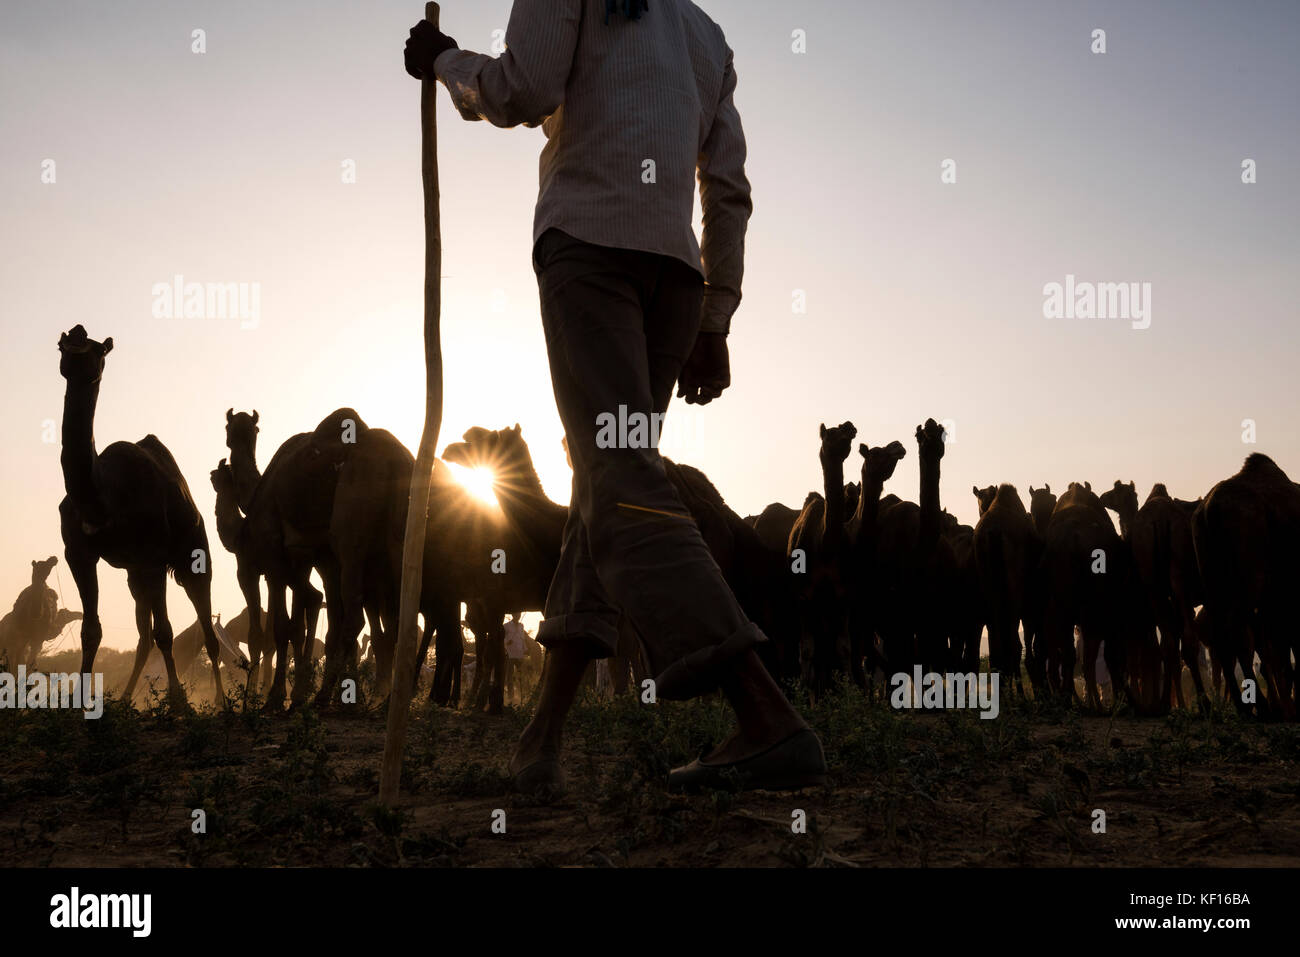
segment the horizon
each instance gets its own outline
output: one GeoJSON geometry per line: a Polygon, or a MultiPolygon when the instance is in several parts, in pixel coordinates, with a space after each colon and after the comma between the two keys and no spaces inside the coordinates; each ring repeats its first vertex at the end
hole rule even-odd
{"type": "MultiPolygon", "coordinates": [[[[940,503],[966,525],[978,516],[972,485],[1065,486],[1136,481],[1139,500],[1159,481],[1177,498],[1198,499],[1258,451],[1298,478],[1300,438],[1288,420],[1295,398],[1300,132],[1294,101],[1300,70],[1292,51],[1300,8],[1279,1],[1239,10],[1203,3],[1040,5],[880,4],[871,9],[816,0],[790,12],[714,0],[700,4],[721,25],[734,52],[755,209],[747,244],[745,294],[730,337],[733,387],[704,409],[673,402],[665,423],[663,453],[701,469],[742,518],[777,500],[796,509],[821,485],[817,425],[853,421],[861,442],[909,449],[885,491],[917,500],[915,427],[930,417],[949,425],[940,503]],[[1048,318],[1053,284],[1061,286],[1061,318],[1048,318]],[[1106,30],[1106,53],[1091,52],[1096,28],[1106,30]]],[[[214,565],[213,610],[229,621],[243,609],[231,556],[218,544],[208,472],[224,457],[225,409],[260,412],[259,466],[283,441],[345,405],[416,451],[423,412],[421,317],[423,245],[417,84],[402,72],[401,46],[420,5],[387,1],[361,11],[339,0],[274,5],[133,2],[114,9],[70,0],[0,11],[0,269],[9,346],[0,358],[7,534],[0,561],[2,610],[30,580],[30,560],[58,556],[50,582],[68,608],[82,608],[63,556],[57,509],[63,493],[57,436],[63,393],[55,342],[77,322],[96,340],[112,335],[95,423],[97,448],[155,433],[176,457],[205,522],[214,565]],[[257,319],[160,318],[187,283],[237,287],[257,319]],[[192,53],[192,30],[205,30],[206,53],[192,53]]],[[[439,88],[445,410],[439,451],[469,428],[521,425],[548,496],[567,504],[568,478],[548,373],[529,252],[542,132],[463,122],[439,88]]],[[[467,49],[489,52],[510,2],[444,3],[441,25],[467,49]]],[[[124,573],[99,564],[105,648],[132,649],[137,641],[124,573]]],[[[174,581],[167,594],[176,633],[194,620],[174,581]]],[[[857,481],[857,453],[845,465],[845,481],[857,481]]]]}

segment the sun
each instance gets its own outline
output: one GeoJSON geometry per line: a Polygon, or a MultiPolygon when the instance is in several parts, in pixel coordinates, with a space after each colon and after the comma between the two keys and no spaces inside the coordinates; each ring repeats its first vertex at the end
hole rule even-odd
{"type": "Polygon", "coordinates": [[[499,505],[494,490],[494,476],[492,470],[486,467],[469,468],[453,463],[447,463],[452,475],[469,493],[486,504],[499,505]]]}

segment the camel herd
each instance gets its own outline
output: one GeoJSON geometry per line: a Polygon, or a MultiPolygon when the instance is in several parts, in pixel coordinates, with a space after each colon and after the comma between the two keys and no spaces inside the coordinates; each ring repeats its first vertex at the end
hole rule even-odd
{"type": "MultiPolygon", "coordinates": [[[[1087,704],[1101,707],[1094,669],[1101,649],[1116,694],[1148,714],[1183,705],[1182,666],[1189,665],[1200,705],[1209,704],[1198,656],[1203,644],[1224,674],[1226,693],[1241,711],[1294,719],[1297,636],[1281,603],[1300,569],[1289,545],[1300,531],[1300,488],[1260,453],[1196,502],[1176,500],[1157,484],[1141,506],[1132,482],[1098,494],[1075,482],[1061,495],[1030,487],[1029,507],[1011,484],[976,488],[980,517],[975,528],[961,524],[940,506],[944,429],[930,419],[915,432],[921,474],[918,505],[883,491],[906,450],[900,442],[857,448],[862,458],[860,482],[844,482],[856,432],[852,423],[821,429],[822,493],[811,493],[799,511],[776,502],[747,520],[735,514],[700,470],[664,459],[666,472],[741,604],[771,638],[764,651],[770,670],[822,693],[843,673],[863,688],[916,665],[938,673],[977,672],[986,629],[990,666],[1016,691],[1075,699],[1076,632],[1081,636],[1087,704]]],[[[218,538],[233,557],[246,608],[249,687],[261,669],[268,710],[284,707],[290,649],[296,661],[290,702],[327,707],[340,700],[341,681],[356,674],[358,638],[368,621],[380,697],[391,687],[405,517],[413,457],[395,437],[343,407],[285,443],[258,469],[258,412],[226,412],[224,456],[211,473],[218,538]],[[307,643],[323,606],[326,616],[325,658],[319,688],[307,643]],[[263,618],[261,580],[269,597],[263,618]]],[[[210,606],[212,564],[204,523],[173,457],[155,436],[94,449],[93,415],[111,338],[95,342],[80,325],[60,337],[60,372],[67,381],[61,461],[67,494],[59,508],[66,558],[82,600],[83,672],[91,672],[102,633],[98,612],[98,560],[126,570],[140,641],[126,694],[129,699],[152,644],[163,654],[172,701],[185,701],[173,658],[164,584],[170,571],[192,602],[211,663],[217,702],[225,704],[210,606]]],[[[546,498],[518,425],[497,431],[475,428],[443,452],[446,463],[491,468],[499,508],[479,502],[439,463],[432,482],[420,607],[425,625],[419,660],[435,645],[431,699],[444,705],[458,702],[463,650],[460,605],[478,625],[478,674],[490,682],[489,710],[500,710],[505,665],[502,623],[509,612],[542,611],[568,509],[546,498]]],[[[53,628],[47,598],[34,563],[32,604],[53,628]]]]}
{"type": "Polygon", "coordinates": [[[973,529],[941,509],[939,476],[945,448],[943,430],[931,419],[915,431],[920,465],[919,505],[881,492],[906,450],[898,441],[876,449],[861,443],[861,483],[844,484],[844,466],[857,433],[851,423],[820,430],[824,493],[811,493],[800,513],[776,503],[751,520],[770,548],[785,537],[788,558],[807,564],[796,592],[799,645],[782,665],[818,690],[845,667],[866,688],[872,674],[894,675],[920,665],[927,673],[966,673],[978,670],[981,633],[987,628],[990,667],[1021,692],[1023,673],[1036,694],[1075,698],[1076,634],[1080,635],[1087,704],[1101,708],[1095,670],[1100,653],[1118,691],[1142,714],[1186,706],[1181,669],[1189,667],[1200,707],[1210,704],[1199,660],[1202,645],[1226,677],[1225,694],[1241,712],[1294,720],[1300,632],[1287,621],[1288,584],[1300,580],[1300,562],[1290,544],[1300,529],[1300,489],[1269,457],[1255,452],[1239,472],[1194,502],[1175,499],[1158,483],[1139,507],[1135,484],[1118,482],[1100,496],[1086,483],[1072,483],[1062,495],[1030,487],[1030,507],[1010,484],[973,488],[981,516],[973,529]],[[1106,509],[1120,516],[1118,532],[1106,509]]]}

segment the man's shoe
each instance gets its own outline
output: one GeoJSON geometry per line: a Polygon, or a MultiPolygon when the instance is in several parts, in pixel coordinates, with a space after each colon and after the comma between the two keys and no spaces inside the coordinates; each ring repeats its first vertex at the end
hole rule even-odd
{"type": "Polygon", "coordinates": [[[757,754],[735,762],[711,763],[698,759],[669,773],[668,786],[670,791],[697,792],[708,789],[719,790],[795,790],[825,784],[828,771],[820,742],[813,730],[805,728],[757,754]]]}

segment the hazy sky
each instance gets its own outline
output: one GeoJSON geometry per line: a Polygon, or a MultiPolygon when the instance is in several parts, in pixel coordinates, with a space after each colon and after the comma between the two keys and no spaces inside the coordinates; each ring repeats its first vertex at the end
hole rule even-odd
{"type": "MultiPolygon", "coordinates": [[[[972,484],[1136,480],[1142,497],[1156,480],[1181,497],[1197,497],[1258,448],[1300,478],[1300,442],[1294,429],[1300,152],[1296,2],[887,2],[704,0],[734,49],[754,197],[743,304],[732,325],[733,388],[703,412],[673,405],[664,450],[705,470],[742,516],[776,499],[797,506],[820,483],[817,424],[852,420],[871,445],[900,438],[910,450],[888,489],[915,498],[918,479],[913,431],[927,416],[951,420],[954,439],[943,462],[943,503],[964,521],[975,520],[972,484]],[[1077,281],[1151,283],[1150,328],[1119,319],[1044,319],[1044,285],[1077,281]],[[1256,421],[1258,445],[1242,444],[1245,418],[1256,421]],[[1242,184],[1244,159],[1255,160],[1258,182],[1242,184]],[[955,161],[956,183],[941,182],[941,163],[955,161]],[[1105,30],[1106,53],[1092,53],[1094,29],[1105,30]],[[793,31],[806,31],[806,53],[793,52],[793,31]]],[[[422,414],[419,86],[402,72],[402,45],[422,2],[43,2],[0,7],[0,391],[1,503],[0,611],[28,581],[31,559],[55,554],[66,605],[81,608],[63,558],[56,507],[63,494],[57,434],[64,384],[57,370],[57,336],[80,321],[94,338],[113,337],[96,420],[98,446],[155,432],[174,453],[206,518],[215,554],[214,606],[230,619],[241,609],[231,557],[217,544],[208,473],[224,455],[224,410],[259,409],[263,465],[280,442],[345,404],[415,448],[422,414]],[[155,319],[153,287],[180,274],[189,282],[260,284],[260,317],[255,329],[227,319],[155,319]],[[205,30],[206,53],[192,53],[193,30],[205,30]]],[[[529,250],[542,132],[462,122],[440,92],[447,442],[471,425],[522,425],[550,495],[567,500],[568,482],[547,371],[529,250]]],[[[441,24],[464,48],[486,51],[509,16],[506,0],[447,0],[441,24]]],[[[124,573],[99,566],[106,644],[135,644],[124,573]]],[[[173,585],[170,607],[178,631],[193,614],[173,585]]]]}

